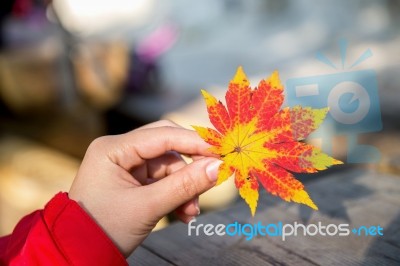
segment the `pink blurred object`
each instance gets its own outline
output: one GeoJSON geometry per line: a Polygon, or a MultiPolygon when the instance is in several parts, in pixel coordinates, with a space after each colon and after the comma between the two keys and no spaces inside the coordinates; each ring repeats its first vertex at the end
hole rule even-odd
{"type": "Polygon", "coordinates": [[[141,41],[138,44],[136,48],[136,53],[142,61],[147,62],[155,62],[157,58],[171,48],[176,41],[178,37],[178,31],[177,27],[169,23],[161,26],[141,41]]]}

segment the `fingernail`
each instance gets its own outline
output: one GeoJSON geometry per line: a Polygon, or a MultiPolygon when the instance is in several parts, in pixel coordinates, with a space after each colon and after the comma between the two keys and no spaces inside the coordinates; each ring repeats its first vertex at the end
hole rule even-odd
{"type": "Polygon", "coordinates": [[[216,161],[208,165],[206,169],[206,173],[209,178],[212,182],[215,182],[217,179],[218,173],[218,169],[222,161],[218,160],[216,160],[216,161]]]}
{"type": "Polygon", "coordinates": [[[194,204],[197,211],[197,215],[200,215],[199,200],[197,197],[195,200],[194,198],[194,204]]]}

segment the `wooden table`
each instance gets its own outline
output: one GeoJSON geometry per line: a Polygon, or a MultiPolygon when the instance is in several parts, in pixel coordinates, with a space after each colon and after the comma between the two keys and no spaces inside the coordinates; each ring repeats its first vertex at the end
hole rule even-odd
{"type": "Polygon", "coordinates": [[[255,217],[251,217],[248,207],[241,201],[224,210],[200,216],[193,225],[201,223],[222,224],[226,225],[237,221],[242,224],[248,223],[252,224],[260,222],[264,225],[272,223],[294,224],[296,221],[305,225],[322,223],[322,225],[335,224],[349,224],[349,230],[363,226],[381,226],[383,230],[383,236],[358,236],[351,233],[347,236],[288,236],[284,242],[280,236],[259,236],[247,242],[244,236],[204,236],[188,236],[188,226],[181,223],[174,224],[163,230],[151,234],[146,240],[131,256],[128,260],[131,265],[400,265],[400,177],[361,169],[351,169],[320,177],[307,176],[311,181],[306,183],[306,189],[321,210],[317,211],[292,203],[287,203],[265,193],[260,194],[258,211],[255,217]]]}

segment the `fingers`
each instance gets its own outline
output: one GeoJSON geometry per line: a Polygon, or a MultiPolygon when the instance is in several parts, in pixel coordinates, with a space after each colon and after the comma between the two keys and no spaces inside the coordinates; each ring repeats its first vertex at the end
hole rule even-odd
{"type": "Polygon", "coordinates": [[[143,164],[145,160],[156,158],[169,151],[175,151],[182,154],[209,156],[215,156],[207,150],[210,146],[200,138],[195,131],[185,129],[177,127],[165,126],[158,127],[144,128],[139,130],[135,130],[125,134],[107,138],[114,143],[108,147],[113,148],[108,154],[110,159],[114,163],[129,171],[135,167],[143,164]]]}
{"type": "MultiPolygon", "coordinates": [[[[151,176],[153,178],[147,178],[146,183],[140,182],[147,185],[156,182],[165,177],[181,169],[187,165],[180,155],[175,152],[169,152],[159,157],[151,160],[146,161],[147,169],[147,176],[151,176]]],[[[185,203],[175,210],[175,213],[178,219],[186,223],[193,219],[193,217],[198,216],[200,212],[198,201],[198,197],[195,198],[185,203]]],[[[139,180],[138,176],[135,175],[135,172],[132,174],[139,180]]]]}
{"type": "MultiPolygon", "coordinates": [[[[147,197],[148,210],[152,210],[154,216],[154,211],[158,217],[162,217],[211,188],[215,185],[217,177],[217,172],[221,161],[213,158],[204,158],[204,159],[196,161],[175,172],[161,180],[150,185],[141,187],[141,192],[145,195],[152,195],[147,197]]],[[[189,203],[186,209],[185,213],[192,214],[193,210],[189,203]]]]}
{"type": "Polygon", "coordinates": [[[174,172],[186,166],[186,163],[178,153],[174,152],[168,152],[158,157],[153,159],[147,160],[145,164],[139,167],[135,168],[131,171],[132,176],[136,179],[143,185],[149,184],[157,181],[162,178],[169,175],[174,172]]]}
{"type": "Polygon", "coordinates": [[[194,217],[199,215],[200,213],[199,203],[198,202],[199,198],[197,197],[195,197],[195,198],[189,201],[182,205],[177,209],[176,208],[175,214],[177,215],[178,219],[185,223],[187,223],[194,218],[194,217]]]}
{"type": "Polygon", "coordinates": [[[163,155],[154,159],[149,160],[146,162],[148,171],[148,176],[158,179],[158,178],[162,178],[171,174],[186,166],[187,165],[186,163],[178,153],[174,152],[168,152],[163,155]]]}

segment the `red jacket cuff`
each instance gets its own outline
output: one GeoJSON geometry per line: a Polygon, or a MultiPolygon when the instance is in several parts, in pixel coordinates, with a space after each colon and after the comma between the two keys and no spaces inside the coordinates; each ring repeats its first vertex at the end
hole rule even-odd
{"type": "Polygon", "coordinates": [[[58,193],[46,206],[43,212],[43,218],[52,236],[54,241],[58,248],[69,262],[74,265],[95,265],[100,262],[103,265],[127,265],[125,258],[110,239],[92,218],[80,207],[78,203],[68,198],[68,193],[58,193]]]}

